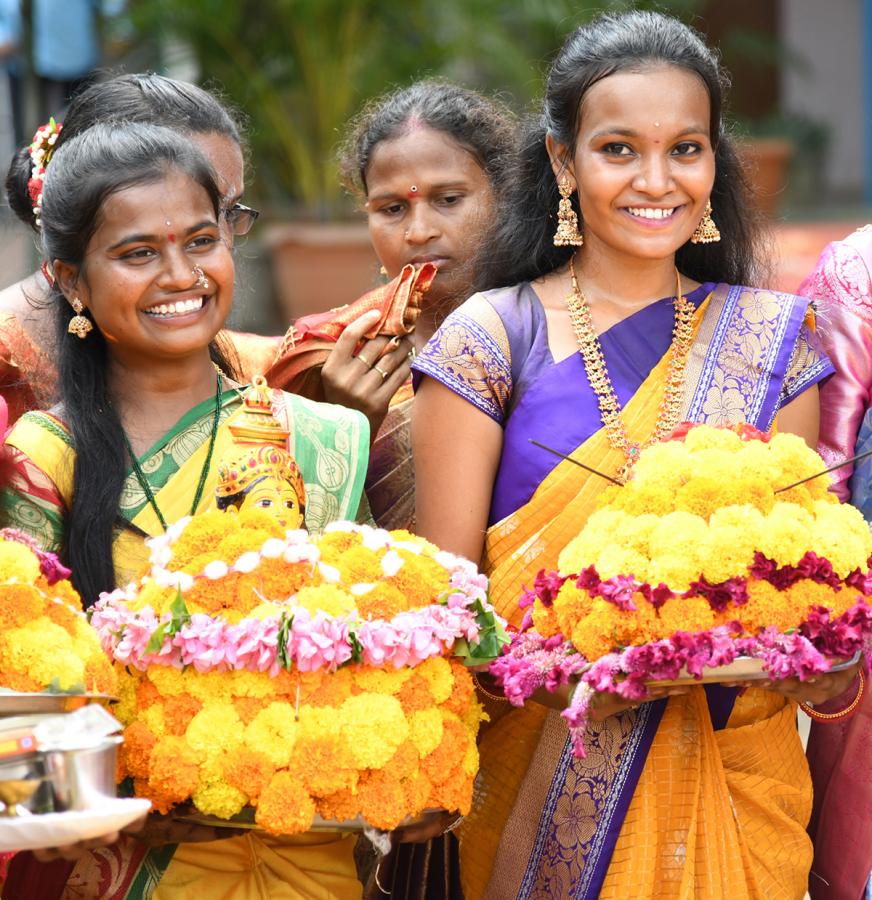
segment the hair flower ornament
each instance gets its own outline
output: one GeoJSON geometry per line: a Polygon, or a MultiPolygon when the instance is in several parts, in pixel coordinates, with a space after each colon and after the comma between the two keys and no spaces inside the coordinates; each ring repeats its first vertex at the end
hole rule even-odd
{"type": "Polygon", "coordinates": [[[42,198],[46,169],[53,154],[55,145],[63,126],[52,117],[48,123],[37,129],[28,150],[31,163],[31,176],[28,182],[28,191],[32,204],[36,227],[41,227],[42,198]]]}

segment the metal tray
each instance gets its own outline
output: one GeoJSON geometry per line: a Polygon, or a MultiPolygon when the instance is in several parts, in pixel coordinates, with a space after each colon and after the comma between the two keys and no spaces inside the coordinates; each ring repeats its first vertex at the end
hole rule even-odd
{"type": "Polygon", "coordinates": [[[50,714],[72,712],[86,705],[96,702],[112,702],[118,698],[107,694],[89,693],[71,694],[43,692],[39,693],[22,693],[0,689],[0,718],[11,716],[38,714],[50,714]]]}
{"type": "MultiPolygon", "coordinates": [[[[173,816],[177,821],[208,826],[255,830],[259,828],[255,821],[255,807],[247,807],[234,817],[226,819],[200,813],[194,807],[177,808],[173,816]]],[[[324,819],[316,814],[310,830],[320,832],[362,832],[369,827],[367,822],[359,816],[352,820],[340,821],[324,819]]],[[[447,811],[439,809],[428,809],[416,816],[406,818],[398,827],[428,824],[440,818],[447,811]]]]}
{"type": "MultiPolygon", "coordinates": [[[[769,673],[763,669],[763,661],[752,657],[739,657],[729,664],[719,667],[705,667],[701,679],[689,674],[681,674],[678,679],[664,680],[648,680],[647,685],[660,687],[694,685],[712,683],[756,681],[770,681],[769,673]]],[[[851,659],[834,661],[828,672],[839,672],[854,665],[861,659],[858,651],[851,659]]]]}

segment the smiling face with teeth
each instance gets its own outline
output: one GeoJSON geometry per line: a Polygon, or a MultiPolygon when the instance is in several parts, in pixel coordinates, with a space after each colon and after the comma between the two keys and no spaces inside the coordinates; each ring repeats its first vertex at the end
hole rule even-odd
{"type": "Polygon", "coordinates": [[[703,80],[694,73],[671,65],[660,64],[637,71],[621,71],[600,80],[584,94],[574,154],[558,142],[549,146],[556,175],[565,169],[577,185],[585,242],[584,254],[606,253],[614,263],[627,256],[648,260],[669,258],[687,242],[702,217],[715,178],[715,158],[710,136],[710,100],[703,80]]]}
{"type": "Polygon", "coordinates": [[[77,294],[108,341],[112,355],[128,364],[145,365],[152,361],[208,353],[208,345],[223,326],[232,305],[234,269],[231,253],[222,235],[214,207],[206,191],[187,174],[170,170],[162,181],[130,187],[110,195],[102,206],[99,224],[87,248],[84,263],[78,271],[58,272],[68,298],[77,294]],[[203,270],[209,286],[200,287],[194,266],[203,270]]]}

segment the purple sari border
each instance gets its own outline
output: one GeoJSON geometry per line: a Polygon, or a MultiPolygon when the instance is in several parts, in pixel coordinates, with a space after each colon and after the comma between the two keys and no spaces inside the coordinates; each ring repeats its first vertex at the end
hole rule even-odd
{"type": "Polygon", "coordinates": [[[601,891],[621,829],[668,701],[659,700],[643,704],[637,712],[637,718],[618,772],[611,787],[616,798],[607,803],[582,870],[581,880],[573,896],[573,900],[597,900],[601,891]]]}
{"type": "MultiPolygon", "coordinates": [[[[609,786],[604,805],[597,815],[597,826],[589,843],[578,848],[583,857],[578,884],[571,886],[573,900],[595,900],[599,895],[624,820],[666,705],[666,699],[643,704],[635,714],[635,719],[624,745],[616,754],[614,775],[609,786]]],[[[523,880],[518,891],[517,900],[529,900],[535,887],[542,856],[548,844],[557,840],[555,833],[554,813],[565,784],[567,774],[574,762],[571,741],[567,738],[540,817],[534,846],[536,850],[528,861],[523,880]]]]}

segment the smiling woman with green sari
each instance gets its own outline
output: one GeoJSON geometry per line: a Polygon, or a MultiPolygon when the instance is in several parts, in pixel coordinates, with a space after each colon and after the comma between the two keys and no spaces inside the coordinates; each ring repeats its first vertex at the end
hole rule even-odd
{"type": "MultiPolygon", "coordinates": [[[[59,550],[85,603],[137,576],[147,556],[146,539],[181,517],[214,507],[218,464],[232,439],[229,426],[243,413],[241,390],[213,342],[231,310],[234,273],[232,255],[219,223],[220,195],[209,167],[192,144],[167,129],[141,125],[111,128],[98,125],[61,147],[50,161],[40,199],[43,249],[54,273],[61,403],[49,411],[25,414],[6,439],[16,468],[11,484],[0,497],[1,520],[34,536],[45,549],[59,550]]],[[[85,856],[73,866],[55,863],[47,880],[28,872],[27,896],[60,897],[69,885],[85,885],[100,898],[172,898],[197,893],[246,900],[263,897],[359,897],[353,859],[353,836],[309,833],[292,839],[250,835],[220,842],[165,844],[150,853],[147,843],[128,838],[85,856]]],[[[299,465],[305,485],[307,527],[315,532],[332,520],[356,518],[361,503],[369,446],[369,426],[363,414],[274,391],[273,412],[290,434],[287,449],[299,465]]],[[[173,825],[172,841],[215,840],[216,833],[173,825]]]]}

